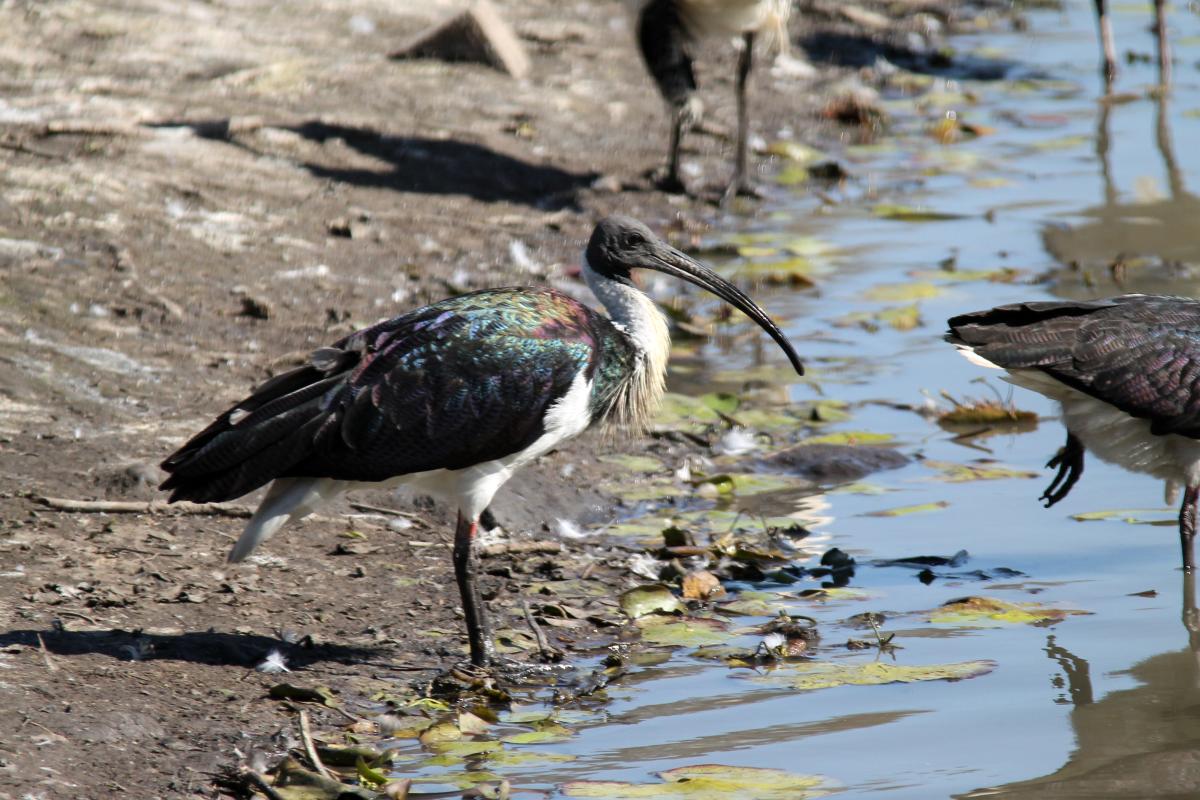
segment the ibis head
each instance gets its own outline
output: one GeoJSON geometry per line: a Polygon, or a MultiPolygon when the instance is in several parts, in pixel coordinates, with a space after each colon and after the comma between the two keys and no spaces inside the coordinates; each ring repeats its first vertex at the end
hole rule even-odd
{"type": "Polygon", "coordinates": [[[595,228],[585,251],[586,263],[596,275],[632,288],[631,270],[639,268],[649,269],[679,278],[700,287],[736,308],[760,326],[781,348],[798,374],[805,374],[802,361],[780,329],[750,297],[712,270],[658,238],[647,226],[635,219],[623,216],[611,216],[602,220],[595,228]]]}

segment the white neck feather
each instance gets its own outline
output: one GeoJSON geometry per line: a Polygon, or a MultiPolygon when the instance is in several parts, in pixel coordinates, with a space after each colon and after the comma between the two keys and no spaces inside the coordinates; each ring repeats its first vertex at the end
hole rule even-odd
{"type": "Polygon", "coordinates": [[[649,297],[635,287],[601,276],[592,269],[584,257],[582,273],[590,289],[607,310],[611,320],[628,335],[639,356],[635,372],[620,390],[614,411],[615,423],[644,428],[659,408],[665,388],[666,367],[670,348],[669,330],[662,313],[649,297]]]}

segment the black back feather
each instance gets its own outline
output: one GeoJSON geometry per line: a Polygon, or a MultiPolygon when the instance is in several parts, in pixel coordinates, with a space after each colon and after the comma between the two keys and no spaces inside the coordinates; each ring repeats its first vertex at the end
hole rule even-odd
{"type": "Polygon", "coordinates": [[[650,0],[642,8],[639,15],[637,32],[639,48],[646,66],[667,103],[675,109],[682,107],[697,87],[692,58],[689,52],[690,37],[674,0],[650,0]]]}
{"type": "Polygon", "coordinates": [[[314,353],[310,364],[273,378],[221,416],[162,463],[169,476],[162,488],[172,490],[171,500],[217,501],[236,498],[279,477],[322,477],[359,481],[379,481],[406,474],[437,469],[459,469],[519,452],[543,435],[546,411],[568,391],[579,373],[595,382],[590,413],[600,417],[606,409],[596,398],[611,396],[612,386],[600,386],[618,360],[630,357],[624,336],[606,319],[571,298],[550,290],[492,289],[441,301],[356,333],[314,353]]]}
{"type": "Polygon", "coordinates": [[[1125,295],[1088,302],[1054,301],[1013,304],[954,317],[948,321],[947,341],[971,346],[979,356],[1005,369],[1038,369],[1069,386],[1086,393],[1136,417],[1150,420],[1153,434],[1175,433],[1200,439],[1200,303],[1187,298],[1146,295],[1125,295]]]}

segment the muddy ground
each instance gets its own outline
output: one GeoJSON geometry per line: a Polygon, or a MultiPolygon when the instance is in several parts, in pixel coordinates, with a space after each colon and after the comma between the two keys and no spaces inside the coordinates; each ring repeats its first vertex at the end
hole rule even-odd
{"type": "MultiPolygon", "coordinates": [[[[426,677],[461,657],[463,644],[448,556],[448,512],[417,499],[367,492],[354,501],[415,514],[407,524],[342,503],[271,543],[257,563],[231,568],[222,561],[242,522],[229,516],[69,513],[42,506],[37,497],[126,501],[154,500],[158,461],[249,388],[332,338],[403,309],[474,287],[549,281],[584,296],[572,268],[594,220],[613,211],[635,215],[687,242],[721,219],[713,201],[728,170],[734,52],[725,42],[708,42],[698,65],[709,130],[686,141],[698,199],[664,195],[646,175],[665,155],[664,109],[634,50],[628,14],[619,2],[500,2],[533,58],[532,75],[519,83],[485,66],[388,59],[396,45],[447,13],[453,4],[317,0],[292,3],[50,0],[0,2],[0,627],[0,797],[220,796],[216,777],[256,751],[276,757],[286,749],[296,715],[264,694],[280,677],[253,671],[268,651],[281,646],[306,681],[351,694],[368,684],[426,677]],[[280,636],[315,639],[316,646],[280,644],[280,636]]],[[[768,142],[787,137],[819,145],[865,134],[824,114],[832,86],[855,75],[869,83],[876,56],[932,58],[909,49],[947,10],[932,2],[892,4],[892,28],[815,3],[792,20],[792,41],[812,44],[816,77],[758,69],[754,91],[755,127],[768,142]]],[[[591,458],[597,451],[681,448],[646,438],[612,444],[590,438],[549,456],[502,491],[494,511],[505,528],[542,541],[554,538],[544,527],[558,516],[590,521],[612,515],[616,501],[593,488],[614,470],[591,458]]],[[[544,567],[534,558],[500,556],[487,562],[497,605],[544,567]]],[[[765,175],[778,166],[758,157],[765,175]]]]}

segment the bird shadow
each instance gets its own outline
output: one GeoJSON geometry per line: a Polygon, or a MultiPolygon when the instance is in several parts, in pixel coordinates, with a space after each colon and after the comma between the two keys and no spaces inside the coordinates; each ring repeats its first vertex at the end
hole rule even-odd
{"type": "Polygon", "coordinates": [[[294,643],[267,636],[210,631],[161,634],[116,629],[80,631],[44,629],[0,632],[0,649],[16,645],[42,649],[53,655],[64,656],[101,655],[124,661],[170,660],[217,666],[236,666],[252,668],[262,663],[273,650],[284,656],[289,670],[321,662],[360,663],[382,653],[380,649],[311,642],[307,637],[294,643]]]}
{"type": "MultiPolygon", "coordinates": [[[[532,163],[476,143],[418,136],[391,135],[366,127],[311,120],[288,125],[273,126],[322,145],[335,140],[360,154],[383,162],[379,168],[336,166],[303,159],[298,164],[314,176],[361,187],[389,189],[400,192],[441,195],[465,195],[484,202],[508,201],[550,210],[577,206],[577,192],[591,185],[599,175],[593,172],[573,172],[549,165],[532,163]]],[[[199,137],[222,141],[262,156],[276,156],[280,154],[263,150],[261,143],[230,129],[230,119],[190,120],[159,120],[148,127],[188,127],[199,137]]]]}

